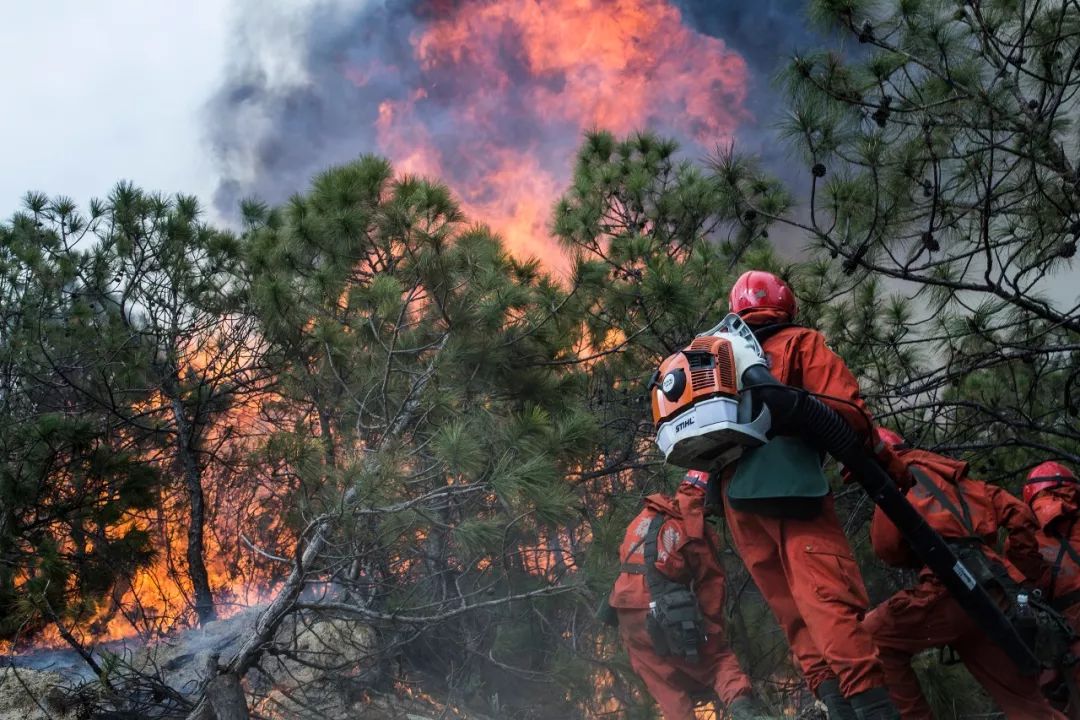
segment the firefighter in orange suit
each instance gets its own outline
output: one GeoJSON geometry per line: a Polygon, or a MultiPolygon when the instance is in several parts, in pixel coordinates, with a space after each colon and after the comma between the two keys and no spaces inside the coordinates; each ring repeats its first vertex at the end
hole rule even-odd
{"type": "MultiPolygon", "coordinates": [[[[782,485],[816,473],[820,478],[820,488],[800,512],[788,512],[791,503],[755,504],[731,502],[742,471],[751,472],[750,452],[720,469],[726,520],[736,549],[786,635],[794,655],[812,691],[828,706],[831,718],[867,720],[892,720],[899,717],[886,688],[886,675],[871,636],[861,623],[869,601],[859,570],[838,518],[816,454],[795,472],[783,474],[765,469],[746,479],[750,485],[782,485]]],[[[729,305],[754,331],[767,357],[770,372],[783,384],[812,392],[844,418],[857,433],[869,439],[871,426],[856,380],[842,360],[827,347],[823,336],[817,331],[794,324],[797,307],[793,292],[780,278],[768,272],[750,271],[741,276],[731,289],[729,305]]],[[[896,473],[888,452],[882,459],[896,473]]],[[[762,448],[780,445],[775,438],[762,448]]],[[[798,428],[790,428],[790,436],[795,437],[798,428]]]]}
{"type": "Polygon", "coordinates": [[[659,494],[649,495],[642,510],[628,528],[620,552],[622,567],[607,604],[617,612],[620,635],[634,669],[657,702],[666,720],[694,720],[695,697],[715,692],[732,718],[749,720],[764,717],[753,695],[751,684],[725,640],[723,619],[726,578],[718,554],[718,539],[714,530],[705,523],[707,474],[689,470],[673,498],[659,494]],[[659,652],[649,628],[650,606],[655,606],[664,588],[691,590],[700,616],[701,637],[689,638],[691,658],[671,647],[659,652]],[[661,575],[650,578],[647,559],[654,556],[653,567],[661,575]]]}
{"type": "MultiPolygon", "coordinates": [[[[1023,498],[1033,511],[1039,528],[1037,539],[1046,570],[1040,583],[1045,599],[1059,612],[1063,614],[1075,631],[1080,632],[1080,521],[1080,482],[1069,468],[1055,461],[1046,461],[1031,470],[1022,492],[1023,498]]],[[[1068,695],[1073,695],[1080,686],[1080,664],[1067,682],[1072,688],[1068,695]]],[[[1080,715],[1077,699],[1071,698],[1069,710],[1073,716],[1080,715]]],[[[1072,654],[1080,657],[1080,642],[1072,647],[1072,654]]]]}
{"type": "MultiPolygon", "coordinates": [[[[917,586],[900,591],[869,614],[864,625],[871,631],[884,663],[891,695],[905,720],[932,720],[933,715],[911,666],[912,656],[924,650],[949,645],[1009,719],[1062,718],[1042,695],[1037,678],[1022,676],[1007,655],[980,629],[939,580],[915,557],[896,526],[877,508],[872,520],[871,539],[876,553],[889,565],[922,569],[917,586]]],[[[1036,538],[1036,519],[1024,503],[1001,488],[968,477],[968,464],[923,450],[910,448],[897,433],[879,428],[878,438],[892,447],[907,466],[913,479],[906,497],[928,524],[950,543],[958,554],[979,552],[997,572],[1006,573],[1013,582],[1037,581],[1044,569],[1036,538]],[[1000,528],[1008,531],[1004,558],[994,550],[1000,528]]]]}

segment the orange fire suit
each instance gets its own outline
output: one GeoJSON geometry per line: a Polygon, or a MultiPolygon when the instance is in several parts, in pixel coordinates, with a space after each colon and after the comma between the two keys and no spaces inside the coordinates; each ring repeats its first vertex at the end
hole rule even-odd
{"type": "MultiPolygon", "coordinates": [[[[890,695],[905,720],[932,720],[933,715],[911,666],[912,656],[924,650],[948,645],[957,652],[969,671],[985,688],[1008,718],[1062,718],[1042,695],[1037,678],[1022,677],[1009,657],[980,629],[928,568],[923,567],[916,587],[902,590],[868,614],[864,625],[872,632],[886,670],[890,695]]],[[[916,481],[907,493],[908,500],[936,531],[947,539],[977,543],[988,558],[1002,565],[1015,582],[1040,576],[1043,566],[1036,539],[1037,522],[1027,506],[1001,488],[967,477],[968,464],[922,450],[913,449],[899,452],[916,481]],[[1008,531],[1004,558],[993,550],[1001,527],[1008,531]]],[[[904,567],[921,567],[896,526],[877,508],[871,524],[871,540],[876,553],[888,564],[904,567]]]]}
{"type": "MultiPolygon", "coordinates": [[[[1032,506],[1040,529],[1037,536],[1041,555],[1046,564],[1045,572],[1039,584],[1052,606],[1066,617],[1074,630],[1080,633],[1080,521],[1080,494],[1074,486],[1066,486],[1043,491],[1033,499],[1032,506]]],[[[1080,688],[1080,665],[1072,672],[1076,686],[1080,688]]],[[[1080,641],[1072,647],[1072,653],[1080,657],[1080,641]]]]}
{"type": "Polygon", "coordinates": [[[628,527],[620,552],[624,571],[618,576],[608,602],[618,613],[620,635],[633,669],[643,681],[667,720],[694,720],[694,696],[714,691],[726,707],[737,698],[752,694],[751,684],[725,640],[723,619],[726,578],[718,554],[718,537],[704,522],[704,491],[682,486],[673,500],[660,494],[648,496],[642,511],[628,527]],[[661,657],[654,650],[646,625],[650,597],[644,573],[644,539],[651,520],[657,513],[666,517],[658,538],[656,568],[672,581],[691,584],[703,615],[707,640],[699,650],[699,660],[695,663],[676,657],[661,657]]]}
{"type": "MultiPolygon", "coordinates": [[[[793,653],[812,692],[826,680],[837,678],[846,697],[885,685],[885,674],[871,637],[861,623],[869,602],[862,578],[829,496],[819,516],[811,520],[770,517],[738,510],[725,503],[725,514],[735,547],[785,633],[793,653]]],[[[768,335],[761,344],[769,359],[770,371],[780,382],[816,393],[861,435],[869,435],[870,427],[857,382],[842,360],[826,346],[823,335],[811,329],[791,325],[768,335]]],[[[787,320],[781,312],[770,310],[752,310],[742,315],[750,326],[761,327],[787,320]]],[[[721,474],[725,496],[736,466],[730,464],[721,474]]]]}

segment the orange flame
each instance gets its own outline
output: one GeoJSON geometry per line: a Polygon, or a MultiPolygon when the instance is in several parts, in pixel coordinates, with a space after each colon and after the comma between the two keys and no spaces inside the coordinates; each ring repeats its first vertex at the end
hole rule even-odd
{"type": "MultiPolygon", "coordinates": [[[[259,439],[272,432],[274,425],[263,416],[263,407],[277,399],[271,391],[258,388],[219,416],[203,431],[203,447],[212,449],[215,460],[203,469],[203,485],[207,510],[204,557],[219,619],[266,600],[272,593],[274,564],[242,544],[241,535],[266,543],[274,537],[290,540],[281,517],[256,516],[251,507],[272,508],[287,505],[270,484],[253,483],[250,476],[238,481],[229,460],[239,464],[259,439]]],[[[134,529],[150,533],[156,553],[152,561],[120,579],[107,598],[69,623],[68,629],[78,641],[88,644],[120,640],[137,636],[151,638],[183,628],[194,620],[192,593],[186,562],[188,514],[186,493],[174,483],[163,486],[153,509],[131,511],[104,531],[108,538],[115,539],[134,529]]],[[[225,352],[204,338],[191,338],[183,350],[180,375],[190,382],[211,382],[216,378],[242,375],[255,358],[246,352],[225,352]]],[[[156,391],[132,410],[146,417],[168,417],[171,410],[170,400],[156,391]]],[[[35,636],[22,639],[36,648],[63,647],[67,644],[57,626],[50,624],[35,636]]],[[[165,478],[176,475],[168,456],[155,449],[142,458],[147,463],[160,466],[165,478]]],[[[60,548],[67,553],[75,550],[70,538],[59,532],[60,548]]],[[[10,642],[0,642],[0,655],[21,649],[10,642]]],[[[15,585],[26,583],[27,577],[18,577],[15,585]]]]}
{"type": "MultiPolygon", "coordinates": [[[[622,134],[648,127],[675,135],[701,149],[730,138],[740,123],[750,118],[744,107],[749,69],[740,56],[727,50],[721,40],[700,34],[683,25],[679,11],[669,3],[652,0],[471,0],[461,3],[430,3],[426,11],[436,19],[409,37],[419,72],[401,81],[416,83],[402,98],[379,102],[375,131],[379,147],[402,171],[446,179],[461,198],[466,213],[499,231],[517,256],[539,256],[553,270],[566,265],[547,228],[550,209],[569,178],[573,153],[584,130],[600,127],[622,134]]],[[[346,66],[344,75],[357,86],[366,86],[374,76],[396,74],[398,70],[373,59],[365,67],[346,66]]]]}

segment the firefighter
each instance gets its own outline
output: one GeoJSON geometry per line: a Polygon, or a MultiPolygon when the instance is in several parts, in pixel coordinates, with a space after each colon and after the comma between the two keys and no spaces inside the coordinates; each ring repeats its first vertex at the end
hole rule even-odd
{"type": "MultiPolygon", "coordinates": [[[[736,549],[781,626],[809,687],[828,708],[832,719],[889,720],[899,717],[887,690],[885,672],[870,634],[861,624],[869,602],[861,575],[837,516],[817,451],[800,444],[797,428],[773,428],[778,433],[767,445],[718,462],[726,520],[736,549]]],[[[872,427],[854,376],[817,331],[794,324],[797,307],[793,292],[780,278],[768,272],[752,271],[743,274],[730,290],[729,307],[753,329],[767,357],[770,371],[781,383],[813,393],[841,415],[860,435],[869,438],[872,427]]],[[[887,450],[882,459],[893,474],[899,472],[887,450]]]]}
{"type": "MultiPolygon", "coordinates": [[[[1036,466],[1028,475],[1022,493],[1024,501],[1031,507],[1040,529],[1037,537],[1042,557],[1047,564],[1046,572],[1040,584],[1046,599],[1056,610],[1065,616],[1074,630],[1080,631],[1080,522],[1080,482],[1072,471],[1060,463],[1049,461],[1036,466]]],[[[1068,696],[1075,694],[1080,678],[1080,667],[1071,679],[1059,678],[1066,681],[1068,696]]],[[[1074,698],[1070,703],[1074,716],[1079,709],[1074,698]]],[[[1074,646],[1072,652],[1080,657],[1080,646],[1074,646]]]]}
{"type": "Polygon", "coordinates": [[[689,470],[673,498],[659,494],[649,495],[641,512],[628,527],[620,552],[621,570],[607,602],[616,611],[621,640],[628,653],[631,665],[659,706],[666,720],[693,720],[696,699],[715,693],[734,720],[753,720],[766,718],[753,694],[751,683],[724,638],[725,575],[718,555],[718,537],[705,521],[706,509],[707,474],[689,470]]]}
{"type": "MultiPolygon", "coordinates": [[[[899,591],[867,616],[865,623],[881,653],[892,697],[905,720],[931,720],[933,715],[911,666],[912,656],[926,649],[950,647],[996,702],[1008,719],[1062,718],[1042,695],[1037,677],[1023,677],[1003,650],[983,633],[935,575],[917,559],[895,525],[877,508],[871,523],[871,540],[876,553],[889,565],[921,569],[917,586],[899,591]]],[[[907,467],[912,479],[906,497],[928,524],[950,543],[955,553],[969,567],[984,567],[1006,585],[1038,580],[1044,567],[1036,538],[1037,527],[1034,515],[1024,503],[1001,488],[969,477],[967,463],[908,446],[899,434],[883,428],[876,432],[881,442],[890,445],[907,467]],[[1001,527],[1008,532],[1003,556],[994,550],[1001,527]]]]}

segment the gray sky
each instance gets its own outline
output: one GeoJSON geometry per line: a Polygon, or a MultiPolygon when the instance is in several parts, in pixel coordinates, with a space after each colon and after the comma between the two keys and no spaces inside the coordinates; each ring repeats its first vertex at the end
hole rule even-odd
{"type": "Polygon", "coordinates": [[[208,209],[217,174],[203,142],[202,107],[224,74],[231,0],[16,0],[0,1],[0,86],[3,98],[0,118],[0,218],[9,218],[28,189],[70,196],[84,206],[88,198],[105,195],[117,180],[128,179],[147,189],[197,194],[208,209]]]}

